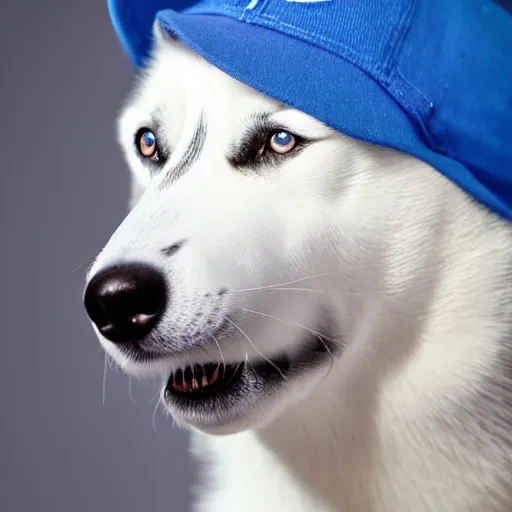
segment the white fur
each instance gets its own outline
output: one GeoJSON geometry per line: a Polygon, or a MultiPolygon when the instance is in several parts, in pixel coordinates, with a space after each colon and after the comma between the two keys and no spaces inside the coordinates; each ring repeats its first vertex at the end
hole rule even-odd
{"type": "MultiPolygon", "coordinates": [[[[335,132],[305,114],[291,110],[275,113],[275,119],[295,132],[324,139],[277,167],[246,174],[234,170],[224,157],[253,113],[277,109],[278,104],[227,76],[185,48],[158,35],[154,60],[120,116],[119,136],[141,197],[99,256],[90,275],[115,261],[135,259],[150,262],[162,269],[172,283],[173,303],[163,322],[176,337],[186,330],[198,310],[207,315],[210,305],[199,298],[222,287],[239,290],[297,281],[281,290],[232,293],[225,313],[251,309],[282,320],[246,312],[236,321],[253,342],[256,349],[240,334],[223,341],[222,352],[226,360],[255,359],[293,350],[302,326],[314,331],[320,310],[328,310],[333,321],[332,336],[345,344],[334,362],[288,385],[285,390],[233,424],[210,428],[175,417],[177,423],[193,428],[193,447],[208,471],[199,488],[196,509],[202,512],[428,512],[504,512],[512,510],[512,399],[509,357],[511,353],[512,227],[488,212],[431,167],[406,155],[362,143],[335,132]],[[152,178],[133,150],[134,135],[157,109],[173,154],[163,170],[152,178]],[[201,114],[208,126],[205,146],[198,161],[178,181],[163,189],[157,185],[182,157],[201,114]],[[189,241],[173,258],[165,258],[158,251],[183,237],[189,241]]],[[[104,347],[127,372],[167,376],[173,368],[196,358],[182,356],[142,366],[125,358],[112,344],[102,339],[104,347]]],[[[216,345],[210,353],[220,357],[216,345]]]]}

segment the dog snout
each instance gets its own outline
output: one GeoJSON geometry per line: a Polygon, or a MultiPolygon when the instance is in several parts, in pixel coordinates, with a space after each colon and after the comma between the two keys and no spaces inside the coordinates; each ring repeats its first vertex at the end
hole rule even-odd
{"type": "Polygon", "coordinates": [[[104,337],[116,344],[134,343],[140,341],[154,329],[165,310],[168,300],[168,289],[165,278],[157,269],[145,264],[124,264],[108,268],[95,275],[86,287],[84,295],[84,306],[90,318],[104,337]]]}

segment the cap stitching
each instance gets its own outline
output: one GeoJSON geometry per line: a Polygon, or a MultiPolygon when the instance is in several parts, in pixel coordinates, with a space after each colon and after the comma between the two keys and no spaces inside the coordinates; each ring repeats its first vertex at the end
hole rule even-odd
{"type": "Polygon", "coordinates": [[[409,32],[411,25],[411,18],[416,6],[416,0],[412,0],[407,4],[407,8],[403,10],[401,18],[393,31],[391,36],[388,41],[386,50],[385,50],[384,55],[388,54],[385,58],[382,67],[383,72],[387,75],[391,73],[395,66],[404,43],[406,34],[409,32]]]}
{"type": "MultiPolygon", "coordinates": [[[[260,22],[265,25],[273,28],[277,28],[276,25],[288,28],[297,33],[294,35],[316,45],[321,41],[325,43],[329,43],[346,54],[342,56],[349,56],[354,60],[358,59],[362,60],[365,65],[373,65],[376,63],[367,56],[354,51],[347,47],[331,39],[319,34],[309,32],[294,25],[284,22],[273,16],[263,13],[251,20],[252,23],[260,22]]],[[[323,49],[334,53],[333,49],[325,48],[323,49]]]]}

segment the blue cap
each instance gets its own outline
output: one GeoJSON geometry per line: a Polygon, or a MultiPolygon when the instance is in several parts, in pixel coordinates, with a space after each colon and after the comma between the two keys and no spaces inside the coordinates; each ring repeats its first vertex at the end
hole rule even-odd
{"type": "Polygon", "coordinates": [[[107,0],[112,20],[123,46],[135,66],[144,67],[151,50],[152,25],[156,19],[163,28],[228,75],[277,100],[303,111],[339,131],[360,140],[401,151],[425,161],[495,213],[512,221],[512,15],[492,0],[198,0],[107,0]]]}

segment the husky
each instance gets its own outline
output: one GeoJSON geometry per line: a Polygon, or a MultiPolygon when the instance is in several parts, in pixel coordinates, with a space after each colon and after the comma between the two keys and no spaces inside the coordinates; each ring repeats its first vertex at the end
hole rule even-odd
{"type": "Polygon", "coordinates": [[[195,512],[510,512],[512,508],[512,225],[489,211],[429,165],[410,156],[349,138],[298,110],[275,101],[233,79],[155,27],[152,61],[139,77],[119,117],[119,139],[134,179],[130,212],[92,264],[83,300],[105,352],[128,374],[162,379],[161,399],[176,425],[192,432],[192,451],[203,464],[194,505],[195,512]]]}

